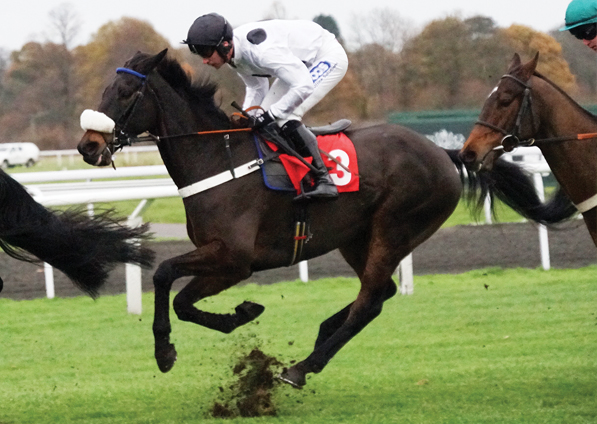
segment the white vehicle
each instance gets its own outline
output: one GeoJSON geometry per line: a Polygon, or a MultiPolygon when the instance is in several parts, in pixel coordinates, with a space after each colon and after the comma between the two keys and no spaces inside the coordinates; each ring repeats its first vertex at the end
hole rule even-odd
{"type": "Polygon", "coordinates": [[[32,166],[39,160],[40,150],[35,144],[28,142],[23,143],[0,143],[0,167],[4,169],[18,165],[24,165],[28,167],[32,166]]]}

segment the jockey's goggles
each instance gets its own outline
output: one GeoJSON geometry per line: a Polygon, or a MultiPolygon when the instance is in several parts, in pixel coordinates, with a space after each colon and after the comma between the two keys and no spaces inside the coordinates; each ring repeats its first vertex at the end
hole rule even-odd
{"type": "Polygon", "coordinates": [[[199,45],[193,44],[188,44],[189,48],[191,52],[200,56],[203,58],[209,58],[213,55],[216,50],[216,46],[199,45]]]}
{"type": "Polygon", "coordinates": [[[597,23],[592,23],[590,24],[582,25],[569,30],[571,34],[575,36],[577,39],[584,40],[593,40],[597,35],[597,23]]]}

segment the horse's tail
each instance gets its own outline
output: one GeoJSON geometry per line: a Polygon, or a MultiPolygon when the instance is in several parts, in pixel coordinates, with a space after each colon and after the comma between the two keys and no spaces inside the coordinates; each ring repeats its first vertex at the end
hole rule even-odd
{"type": "Polygon", "coordinates": [[[61,212],[48,210],[33,199],[20,184],[0,169],[0,247],[10,256],[17,259],[30,262],[44,261],[63,272],[81,289],[93,297],[98,296],[98,290],[106,280],[110,271],[119,263],[130,263],[148,267],[152,265],[155,253],[151,250],[142,246],[140,242],[148,238],[147,226],[132,228],[120,224],[110,211],[105,211],[90,217],[82,209],[72,209],[61,212]]]}
{"type": "MultiPolygon", "coordinates": [[[[577,210],[571,201],[559,187],[555,193],[546,203],[541,202],[534,185],[531,176],[516,164],[502,159],[495,161],[492,170],[477,173],[473,172],[467,172],[463,163],[458,156],[458,150],[445,149],[458,170],[465,187],[465,198],[468,205],[474,213],[478,214],[482,211],[485,199],[488,195],[491,200],[497,198],[524,217],[535,222],[548,225],[560,222],[570,218],[576,214],[577,210]]],[[[495,215],[494,204],[492,200],[492,214],[495,215]]]]}

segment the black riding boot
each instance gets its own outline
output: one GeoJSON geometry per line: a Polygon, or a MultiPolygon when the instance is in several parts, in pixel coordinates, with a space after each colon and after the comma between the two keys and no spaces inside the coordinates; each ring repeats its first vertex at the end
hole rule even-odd
{"type": "Polygon", "coordinates": [[[317,169],[314,178],[314,187],[312,191],[303,192],[293,200],[307,200],[313,198],[320,198],[333,199],[338,197],[338,191],[330,176],[319,151],[316,136],[299,121],[291,120],[286,123],[282,128],[283,133],[295,146],[297,151],[302,154],[304,152],[305,156],[309,155],[313,157],[312,165],[317,169]]]}

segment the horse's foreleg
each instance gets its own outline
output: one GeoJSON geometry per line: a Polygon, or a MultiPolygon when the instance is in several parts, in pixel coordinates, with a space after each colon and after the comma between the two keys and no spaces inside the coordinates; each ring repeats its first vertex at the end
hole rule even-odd
{"type": "Polygon", "coordinates": [[[229,333],[238,327],[243,325],[255,319],[266,309],[261,305],[252,302],[246,301],[236,307],[234,314],[224,314],[212,313],[199,310],[194,305],[196,302],[204,298],[215,295],[228,288],[247,278],[250,273],[248,269],[242,273],[235,273],[228,269],[229,274],[217,276],[212,275],[208,277],[197,277],[190,282],[174,299],[173,306],[178,318],[184,321],[192,322],[205,327],[225,333],[229,333]]]}
{"type": "Polygon", "coordinates": [[[0,278],[0,292],[2,292],[4,282],[3,284],[3,282],[2,278],[0,278]]]}
{"type": "Polygon", "coordinates": [[[153,278],[155,291],[153,332],[155,341],[155,357],[159,368],[161,372],[168,372],[173,366],[176,359],[176,351],[173,344],[170,344],[169,338],[171,330],[171,326],[169,316],[169,295],[172,284],[176,278],[173,274],[170,264],[166,261],[160,265],[153,278]]]}
{"type": "Polygon", "coordinates": [[[176,352],[174,345],[170,343],[171,326],[169,316],[169,295],[173,282],[180,277],[199,274],[209,268],[207,264],[215,262],[223,248],[222,242],[213,242],[194,251],[165,261],[160,264],[153,277],[155,292],[155,304],[153,328],[155,343],[155,356],[159,369],[163,372],[168,372],[173,366],[176,359],[176,352]]]}

